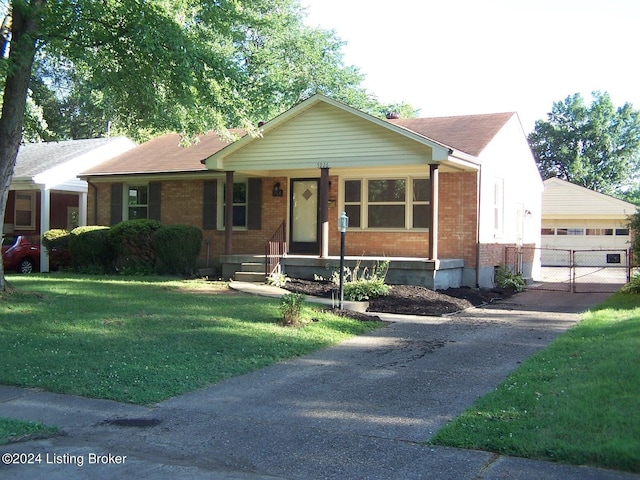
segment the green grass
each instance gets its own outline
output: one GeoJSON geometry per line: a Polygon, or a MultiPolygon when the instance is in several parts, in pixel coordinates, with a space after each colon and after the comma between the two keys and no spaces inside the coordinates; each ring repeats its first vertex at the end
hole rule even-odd
{"type": "Polygon", "coordinates": [[[150,404],[293,357],[335,344],[351,336],[364,333],[380,326],[379,322],[362,322],[339,317],[305,306],[302,318],[313,319],[300,328],[283,327],[277,323],[282,318],[279,300],[247,295],[210,294],[217,287],[210,282],[168,280],[164,278],[95,277],[51,274],[7,277],[17,291],[0,297],[0,384],[43,388],[51,391],[142,404],[150,404]]]}
{"type": "Polygon", "coordinates": [[[0,445],[16,442],[50,437],[57,434],[58,430],[56,427],[48,426],[37,423],[4,418],[0,417],[0,445]]]}
{"type": "Polygon", "coordinates": [[[640,473],[640,295],[617,294],[585,315],[580,323],[559,337],[546,349],[527,360],[494,391],[480,399],[460,416],[437,433],[430,443],[458,447],[487,450],[501,454],[622,470],[640,473]]]}

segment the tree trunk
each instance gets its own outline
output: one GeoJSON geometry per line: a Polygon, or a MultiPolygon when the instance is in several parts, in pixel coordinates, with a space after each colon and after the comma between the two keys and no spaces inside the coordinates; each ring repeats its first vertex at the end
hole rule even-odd
{"type": "MultiPolygon", "coordinates": [[[[39,13],[46,0],[13,0],[12,5],[12,37],[10,47],[8,74],[6,78],[0,124],[0,214],[4,223],[6,204],[18,152],[22,137],[23,122],[30,78],[35,54],[39,13]]],[[[2,263],[0,261],[0,292],[5,292],[6,285],[2,263]]]]}

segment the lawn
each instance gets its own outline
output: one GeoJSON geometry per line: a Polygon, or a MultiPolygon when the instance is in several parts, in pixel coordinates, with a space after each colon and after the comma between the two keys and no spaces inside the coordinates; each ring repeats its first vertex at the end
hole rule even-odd
{"type": "Polygon", "coordinates": [[[380,327],[380,322],[363,322],[335,316],[305,305],[302,316],[309,321],[302,327],[282,327],[278,322],[282,318],[279,300],[228,292],[224,284],[201,281],[182,281],[163,278],[135,278],[51,274],[7,277],[16,291],[0,298],[0,384],[42,388],[52,391],[140,404],[150,404],[293,357],[302,355],[337,343],[349,337],[380,327]]]}
{"type": "Polygon", "coordinates": [[[515,456],[556,461],[579,465],[583,464],[640,473],[640,314],[640,295],[617,293],[601,305],[584,315],[580,323],[556,339],[548,348],[527,360],[494,391],[478,400],[475,404],[437,433],[430,443],[464,448],[479,449],[515,456]]]}

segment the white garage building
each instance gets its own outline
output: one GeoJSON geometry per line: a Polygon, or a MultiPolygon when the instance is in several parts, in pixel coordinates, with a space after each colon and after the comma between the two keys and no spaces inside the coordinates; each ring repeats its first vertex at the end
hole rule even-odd
{"type": "Polygon", "coordinates": [[[635,205],[556,178],[552,178],[544,181],[544,191],[542,197],[542,218],[541,239],[542,251],[541,260],[543,266],[556,266],[561,264],[567,250],[593,250],[591,257],[594,265],[619,264],[625,262],[624,253],[632,246],[629,227],[629,217],[637,211],[635,205]]]}

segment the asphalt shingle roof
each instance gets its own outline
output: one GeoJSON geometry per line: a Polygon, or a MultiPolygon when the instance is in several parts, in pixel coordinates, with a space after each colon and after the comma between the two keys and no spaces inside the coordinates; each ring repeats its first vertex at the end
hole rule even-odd
{"type": "MultiPolygon", "coordinates": [[[[187,147],[181,146],[179,134],[167,134],[157,137],[97,166],[82,172],[80,176],[91,176],[133,174],[194,172],[207,171],[206,166],[200,162],[229,145],[229,141],[220,136],[215,131],[198,137],[198,143],[187,147]]],[[[477,157],[504,125],[515,113],[503,113],[427,118],[394,119],[389,122],[452,148],[477,157]]],[[[245,132],[241,130],[230,130],[234,135],[241,137],[245,132]]]]}
{"type": "Polygon", "coordinates": [[[104,138],[41,143],[33,143],[22,145],[19,150],[14,173],[15,178],[33,177],[56,166],[60,165],[116,140],[117,138],[104,138]]]}
{"type": "Polygon", "coordinates": [[[392,119],[389,122],[407,129],[455,149],[477,157],[506,123],[511,118],[516,114],[512,112],[502,113],[457,116],[422,118],[392,119]]]}
{"type": "MultiPolygon", "coordinates": [[[[188,172],[207,171],[207,167],[200,162],[230,143],[215,132],[197,136],[198,142],[188,147],[181,146],[180,135],[173,133],[162,135],[142,144],[137,147],[82,173],[81,176],[120,174],[179,172],[188,172]]],[[[240,136],[245,133],[241,130],[229,130],[232,134],[240,136]]]]}

